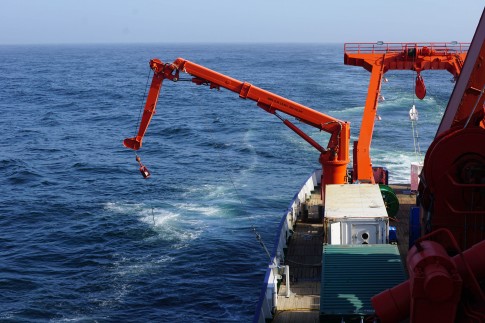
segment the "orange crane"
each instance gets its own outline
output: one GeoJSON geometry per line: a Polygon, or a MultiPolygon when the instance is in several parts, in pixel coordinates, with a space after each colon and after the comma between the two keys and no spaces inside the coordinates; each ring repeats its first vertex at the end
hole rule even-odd
{"type": "Polygon", "coordinates": [[[155,112],[157,102],[161,89],[163,80],[178,81],[180,72],[186,73],[192,76],[192,82],[198,85],[207,85],[212,89],[224,88],[239,94],[241,99],[250,99],[257,102],[257,106],[281,119],[285,125],[295,132],[320,152],[319,160],[322,165],[323,172],[322,179],[322,195],[324,191],[325,184],[340,184],[347,183],[347,166],[349,159],[350,123],[336,119],[305,106],[262,89],[247,82],[240,81],[181,58],[177,58],[173,63],[164,63],[157,59],[151,59],[150,66],[154,73],[148,94],[138,132],[136,137],[125,139],[123,143],[126,147],[137,151],[142,145],[142,141],[148,126],[155,112]],[[323,147],[294,124],[277,113],[280,112],[293,116],[298,120],[330,134],[330,138],[326,148],[323,147]]]}
{"type": "Polygon", "coordinates": [[[350,124],[319,112],[300,104],[255,86],[247,82],[243,82],[181,58],[176,59],[173,63],[164,63],[157,59],[150,60],[150,67],[154,73],[137,136],[125,139],[124,146],[136,150],[141,147],[143,138],[155,111],[163,80],[179,81],[180,71],[192,76],[192,82],[198,85],[209,85],[211,89],[225,88],[238,94],[242,99],[250,99],[257,102],[257,106],[281,119],[285,124],[320,152],[320,161],[323,170],[322,191],[326,184],[340,184],[350,182],[375,183],[370,154],[370,148],[375,121],[382,77],[389,70],[415,70],[418,74],[416,80],[416,93],[422,99],[426,93],[423,79],[419,73],[423,70],[432,69],[447,69],[456,79],[459,75],[466,55],[468,44],[459,43],[390,43],[385,44],[355,43],[346,43],[344,49],[344,64],[360,66],[371,72],[371,77],[358,140],[354,142],[352,180],[347,177],[347,165],[349,161],[350,124]],[[326,148],[323,147],[287,119],[283,119],[277,112],[288,114],[300,121],[332,134],[326,148]]]}
{"type": "Polygon", "coordinates": [[[412,70],[417,72],[415,93],[418,98],[423,99],[426,94],[426,88],[420,72],[424,70],[447,70],[457,79],[460,74],[469,44],[465,43],[390,43],[379,42],[375,43],[345,43],[344,48],[344,63],[348,65],[361,66],[371,73],[367,96],[358,140],[354,142],[353,153],[353,165],[352,182],[375,183],[370,154],[370,149],[377,112],[378,101],[380,94],[383,75],[390,70],[412,70]]]}

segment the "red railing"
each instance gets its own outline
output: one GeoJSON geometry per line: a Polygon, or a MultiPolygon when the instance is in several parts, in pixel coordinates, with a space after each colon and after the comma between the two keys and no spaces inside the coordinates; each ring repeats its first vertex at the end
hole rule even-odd
{"type": "Polygon", "coordinates": [[[424,48],[429,49],[429,53],[435,53],[440,55],[457,54],[462,54],[467,53],[470,43],[449,42],[410,43],[393,43],[378,42],[374,43],[344,43],[344,53],[357,54],[366,53],[373,54],[396,53],[407,52],[410,50],[420,51],[424,48]]]}

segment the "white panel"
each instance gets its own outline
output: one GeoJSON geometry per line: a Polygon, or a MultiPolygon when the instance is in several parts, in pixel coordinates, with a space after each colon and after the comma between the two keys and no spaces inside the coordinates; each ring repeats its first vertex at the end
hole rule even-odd
{"type": "Polygon", "coordinates": [[[331,240],[330,244],[334,245],[335,244],[340,245],[341,243],[341,237],[340,232],[341,229],[340,222],[336,222],[338,223],[332,223],[330,226],[330,236],[331,240]]]}
{"type": "Polygon", "coordinates": [[[415,162],[411,163],[411,191],[416,191],[418,190],[419,182],[419,174],[420,174],[423,167],[423,163],[422,163],[415,162]]]}

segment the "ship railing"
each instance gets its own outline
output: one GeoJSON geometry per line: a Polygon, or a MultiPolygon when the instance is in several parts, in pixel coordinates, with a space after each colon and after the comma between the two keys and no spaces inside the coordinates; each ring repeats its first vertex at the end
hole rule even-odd
{"type": "Polygon", "coordinates": [[[454,42],[420,42],[412,43],[414,42],[396,43],[379,41],[374,43],[344,43],[344,52],[347,54],[375,54],[398,53],[408,53],[409,50],[415,50],[421,52],[424,48],[430,55],[433,53],[441,55],[445,55],[462,54],[467,53],[470,43],[465,43],[453,41],[454,42]]]}
{"type": "Polygon", "coordinates": [[[253,323],[264,323],[268,319],[272,319],[274,313],[277,308],[278,282],[281,278],[282,269],[284,266],[285,249],[289,246],[287,244],[293,232],[293,229],[300,212],[302,203],[304,203],[314,189],[320,182],[322,170],[320,169],[314,171],[301,187],[300,191],[296,193],[281,219],[277,232],[271,255],[271,259],[267,267],[263,285],[260,294],[253,320],[253,323]]]}

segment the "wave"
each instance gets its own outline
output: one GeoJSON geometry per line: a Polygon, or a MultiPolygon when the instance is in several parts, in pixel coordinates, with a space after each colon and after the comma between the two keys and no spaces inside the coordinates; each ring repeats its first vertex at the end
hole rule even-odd
{"type": "Polygon", "coordinates": [[[413,152],[405,153],[393,152],[391,153],[377,153],[373,160],[373,164],[376,166],[386,165],[384,166],[389,170],[390,183],[410,183],[411,163],[422,161],[423,155],[417,157],[413,152]]]}
{"type": "Polygon", "coordinates": [[[177,206],[151,207],[144,203],[131,203],[109,202],[103,206],[107,211],[130,216],[135,216],[139,222],[149,226],[156,234],[145,239],[151,239],[162,240],[171,243],[171,248],[179,249],[188,246],[190,242],[197,239],[200,235],[204,227],[198,220],[193,220],[184,217],[184,213],[177,206]],[[168,211],[167,207],[171,208],[168,211]]]}
{"type": "Polygon", "coordinates": [[[99,312],[99,308],[105,308],[109,309],[118,306],[127,302],[126,299],[139,287],[137,282],[151,276],[155,273],[157,275],[172,262],[176,259],[170,255],[160,255],[156,256],[149,254],[138,253],[125,256],[118,254],[112,255],[115,259],[112,263],[110,269],[105,278],[106,282],[106,287],[103,294],[95,293],[90,300],[90,304],[97,304],[96,312],[99,312]]]}
{"type": "Polygon", "coordinates": [[[155,257],[151,255],[143,255],[140,257],[136,257],[136,259],[126,258],[128,257],[122,257],[114,262],[113,264],[116,269],[116,276],[135,276],[146,273],[149,270],[163,266],[175,260],[174,256],[166,255],[162,255],[155,257]]]}
{"type": "Polygon", "coordinates": [[[204,199],[215,199],[222,198],[226,197],[229,193],[230,189],[228,185],[212,184],[204,184],[200,185],[196,185],[187,187],[185,192],[182,197],[185,198],[193,196],[199,196],[199,198],[204,197],[204,199]]]}
{"type": "Polygon", "coordinates": [[[44,177],[40,171],[33,167],[23,160],[10,158],[6,159],[0,160],[0,171],[4,172],[5,178],[9,183],[13,185],[22,184],[31,184],[39,181],[44,177]]]}
{"type": "Polygon", "coordinates": [[[322,111],[323,113],[333,115],[340,115],[344,116],[349,114],[353,114],[357,112],[363,112],[364,108],[364,106],[355,106],[351,107],[345,108],[332,109],[332,108],[327,111],[322,111]]]}
{"type": "Polygon", "coordinates": [[[175,204],[176,207],[182,210],[184,210],[206,216],[210,217],[220,215],[221,210],[217,207],[213,206],[202,206],[199,204],[193,204],[182,203],[178,204],[175,204]]]}

